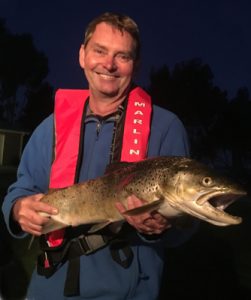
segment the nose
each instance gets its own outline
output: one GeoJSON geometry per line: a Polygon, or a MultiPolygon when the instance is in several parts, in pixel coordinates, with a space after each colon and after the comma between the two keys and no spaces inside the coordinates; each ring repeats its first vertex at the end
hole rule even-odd
{"type": "Polygon", "coordinates": [[[112,71],[116,70],[117,68],[116,61],[115,57],[111,55],[107,55],[104,59],[103,65],[107,70],[112,71]]]}

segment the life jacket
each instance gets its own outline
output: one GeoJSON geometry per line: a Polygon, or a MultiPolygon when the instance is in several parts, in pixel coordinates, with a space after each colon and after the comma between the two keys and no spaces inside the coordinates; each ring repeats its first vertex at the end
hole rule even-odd
{"type": "MultiPolygon", "coordinates": [[[[60,89],[56,91],[55,100],[54,118],[55,134],[54,159],[51,169],[49,188],[53,189],[64,188],[77,183],[79,168],[81,163],[82,149],[83,126],[89,94],[89,90],[70,90],[60,89]]],[[[147,154],[150,129],[152,106],[150,97],[145,91],[138,87],[134,87],[129,94],[126,105],[126,110],[124,116],[124,121],[119,132],[119,137],[113,142],[118,145],[114,148],[119,149],[119,156],[117,153],[116,160],[122,161],[133,162],[146,158],[147,154]]],[[[89,254],[106,245],[114,236],[102,234],[82,235],[76,239],[69,241],[65,229],[60,229],[46,235],[46,239],[42,239],[42,249],[45,252],[39,257],[38,265],[42,266],[39,273],[49,277],[54,271],[55,260],[60,262],[71,257],[68,250],[73,240],[80,244],[83,251],[77,255],[89,254]],[[48,256],[52,254],[53,260],[49,261],[48,256]]]]}

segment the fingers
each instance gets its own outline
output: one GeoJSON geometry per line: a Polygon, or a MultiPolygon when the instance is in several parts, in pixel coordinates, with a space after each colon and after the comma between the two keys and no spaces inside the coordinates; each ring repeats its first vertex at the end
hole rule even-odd
{"type": "Polygon", "coordinates": [[[44,194],[38,194],[34,195],[18,199],[14,205],[12,210],[13,214],[13,219],[18,222],[23,231],[30,233],[34,235],[41,235],[42,231],[43,225],[49,221],[49,215],[53,215],[57,213],[57,209],[47,204],[40,201],[44,194]],[[48,217],[43,216],[39,213],[43,213],[48,216],[48,217]]]}
{"type": "MultiPolygon", "coordinates": [[[[171,226],[167,219],[157,212],[155,211],[153,212],[148,212],[140,214],[136,216],[128,216],[124,215],[125,219],[129,223],[134,227],[140,232],[144,234],[159,234],[171,226]]],[[[130,196],[127,200],[127,209],[122,203],[118,202],[117,201],[116,206],[120,213],[123,214],[128,208],[128,210],[136,208],[142,206],[145,202],[141,200],[135,196],[130,196]]]]}
{"type": "MultiPolygon", "coordinates": [[[[136,216],[128,216],[124,215],[125,218],[127,222],[137,229],[139,232],[143,232],[147,231],[147,227],[144,223],[144,219],[145,220],[150,217],[150,214],[148,213],[144,213],[136,216]]],[[[141,206],[144,202],[134,196],[130,196],[127,200],[127,209],[121,202],[117,202],[116,205],[117,208],[122,215],[126,210],[128,210],[133,209],[141,206]]]]}
{"type": "Polygon", "coordinates": [[[146,219],[143,223],[147,226],[148,234],[160,234],[166,230],[167,229],[171,227],[171,225],[165,217],[164,217],[160,214],[156,212],[154,212],[151,214],[151,218],[146,219]]]}
{"type": "Polygon", "coordinates": [[[50,215],[53,215],[58,213],[58,210],[55,208],[45,203],[41,202],[40,201],[44,195],[45,194],[38,194],[27,197],[26,198],[27,200],[31,200],[30,204],[37,212],[41,212],[46,213],[50,215]],[[33,202],[35,201],[36,203],[33,202]]]}
{"type": "Polygon", "coordinates": [[[42,234],[42,230],[43,226],[41,225],[34,225],[36,224],[29,222],[27,219],[26,223],[24,220],[21,220],[21,224],[20,224],[23,231],[24,231],[36,236],[40,236],[42,234]]]}

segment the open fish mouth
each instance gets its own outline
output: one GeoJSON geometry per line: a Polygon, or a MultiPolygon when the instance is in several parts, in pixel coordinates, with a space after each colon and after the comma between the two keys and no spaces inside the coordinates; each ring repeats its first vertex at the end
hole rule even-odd
{"type": "Polygon", "coordinates": [[[218,225],[233,224],[240,224],[242,221],[242,217],[231,215],[224,210],[239,198],[247,194],[247,193],[242,191],[238,192],[214,191],[216,192],[210,192],[200,197],[196,202],[200,207],[204,206],[207,211],[208,209],[208,213],[207,216],[212,218],[213,222],[218,225]]]}
{"type": "Polygon", "coordinates": [[[227,195],[220,195],[210,198],[208,201],[210,205],[219,210],[220,210],[224,211],[227,207],[237,200],[240,196],[241,195],[229,194],[227,195]]]}

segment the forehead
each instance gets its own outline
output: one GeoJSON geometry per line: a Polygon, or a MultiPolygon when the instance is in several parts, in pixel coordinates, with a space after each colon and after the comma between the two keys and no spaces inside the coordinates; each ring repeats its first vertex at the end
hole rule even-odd
{"type": "Polygon", "coordinates": [[[101,45],[105,47],[119,47],[124,49],[128,51],[132,51],[134,44],[132,36],[126,31],[121,31],[111,25],[104,22],[103,22],[99,24],[98,23],[90,39],[88,44],[92,44],[92,43],[101,45]]]}

